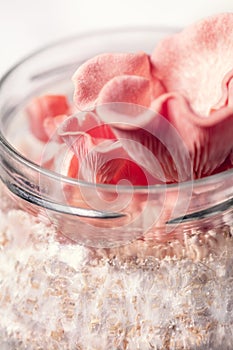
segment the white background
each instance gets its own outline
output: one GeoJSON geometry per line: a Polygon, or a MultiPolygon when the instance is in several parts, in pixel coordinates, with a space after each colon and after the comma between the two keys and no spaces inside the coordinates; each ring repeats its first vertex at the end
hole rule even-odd
{"type": "Polygon", "coordinates": [[[135,0],[66,0],[0,0],[0,42],[1,46],[0,57],[0,75],[13,64],[32,51],[54,40],[65,37],[69,35],[94,29],[121,26],[150,25],[165,25],[182,27],[202,17],[220,12],[233,12],[233,0],[143,0],[139,1],[135,0]]]}

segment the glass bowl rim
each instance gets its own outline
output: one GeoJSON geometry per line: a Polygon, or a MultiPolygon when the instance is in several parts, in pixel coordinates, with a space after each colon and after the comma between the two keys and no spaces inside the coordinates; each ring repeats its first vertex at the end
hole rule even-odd
{"type": "MultiPolygon", "coordinates": [[[[56,180],[62,181],[71,185],[86,186],[104,190],[115,190],[117,186],[118,191],[123,192],[132,191],[132,188],[140,192],[149,191],[153,190],[159,192],[166,190],[179,188],[179,190],[187,188],[194,185],[198,185],[201,186],[227,178],[233,174],[233,168],[216,174],[197,179],[192,179],[187,181],[168,184],[161,184],[142,186],[115,185],[109,184],[93,183],[68,177],[42,167],[31,161],[22,155],[9,143],[0,130],[0,144],[16,161],[40,174],[47,176],[56,180]]],[[[41,53],[46,52],[46,50],[52,49],[58,47],[78,39],[83,40],[83,39],[95,36],[100,36],[105,34],[109,35],[121,32],[126,33],[132,33],[136,31],[141,32],[151,31],[168,32],[168,33],[181,31],[182,27],[166,26],[131,26],[129,27],[116,27],[87,31],[78,34],[74,34],[70,36],[54,41],[35,50],[16,62],[16,63],[3,74],[0,80],[0,96],[1,94],[1,90],[8,78],[21,66],[41,53]]]]}

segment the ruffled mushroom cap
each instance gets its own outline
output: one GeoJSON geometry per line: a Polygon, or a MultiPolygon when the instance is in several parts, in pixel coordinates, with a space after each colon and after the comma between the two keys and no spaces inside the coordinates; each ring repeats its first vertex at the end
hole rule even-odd
{"type": "Polygon", "coordinates": [[[212,174],[225,163],[225,168],[232,167],[233,133],[233,14],[221,14],[203,20],[176,34],[163,40],[158,44],[150,57],[144,54],[108,54],[99,56],[85,63],[83,67],[79,68],[74,77],[75,87],[75,103],[80,108],[97,107],[97,113],[102,122],[108,123],[130,157],[155,176],[166,182],[184,181],[193,178],[199,178],[212,174]],[[148,113],[142,110],[135,114],[135,107],[131,107],[132,114],[127,104],[131,104],[148,108],[148,113]]]}

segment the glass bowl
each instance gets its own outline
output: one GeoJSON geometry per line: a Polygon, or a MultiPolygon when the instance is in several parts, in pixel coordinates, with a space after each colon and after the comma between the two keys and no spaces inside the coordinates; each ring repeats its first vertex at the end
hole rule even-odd
{"type": "Polygon", "coordinates": [[[18,64],[2,78],[0,86],[0,153],[1,199],[0,210],[0,244],[1,250],[0,279],[1,283],[0,306],[4,315],[0,321],[0,349],[91,349],[138,349],[142,350],[153,349],[233,349],[232,323],[233,319],[233,207],[233,169],[200,180],[168,185],[157,185],[145,187],[102,185],[96,185],[69,178],[42,168],[34,162],[43,146],[30,135],[25,109],[32,97],[44,94],[65,94],[72,100],[73,87],[70,79],[77,67],[88,59],[102,52],[136,52],[141,50],[150,53],[158,41],[176,30],[172,28],[135,28],[110,30],[73,37],[38,51],[18,64]],[[70,193],[76,193],[75,197],[70,198],[70,193]]]}

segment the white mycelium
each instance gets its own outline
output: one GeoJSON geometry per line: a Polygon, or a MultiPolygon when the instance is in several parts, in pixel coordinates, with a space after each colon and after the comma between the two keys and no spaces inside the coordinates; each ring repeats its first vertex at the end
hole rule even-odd
{"type": "Polygon", "coordinates": [[[0,350],[147,350],[151,349],[166,350],[216,350],[233,348],[233,242],[230,225],[225,225],[215,230],[189,232],[182,242],[175,240],[163,243],[136,241],[124,247],[107,249],[92,249],[73,244],[58,236],[54,228],[42,223],[39,219],[18,208],[5,194],[1,185],[0,237],[0,350]]]}

